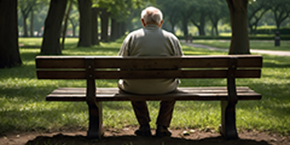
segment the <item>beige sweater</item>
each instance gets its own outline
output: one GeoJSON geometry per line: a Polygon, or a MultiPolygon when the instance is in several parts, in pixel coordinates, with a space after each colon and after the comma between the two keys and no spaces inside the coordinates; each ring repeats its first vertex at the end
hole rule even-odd
{"type": "MultiPolygon", "coordinates": [[[[175,56],[179,56],[183,55],[181,47],[179,41],[173,34],[161,29],[157,25],[151,24],[143,28],[130,33],[124,41],[119,53],[120,56],[175,56]]],[[[149,79],[143,80],[121,79],[118,84],[119,88],[127,92],[138,94],[162,94],[174,91],[179,85],[179,79],[149,79]]]]}

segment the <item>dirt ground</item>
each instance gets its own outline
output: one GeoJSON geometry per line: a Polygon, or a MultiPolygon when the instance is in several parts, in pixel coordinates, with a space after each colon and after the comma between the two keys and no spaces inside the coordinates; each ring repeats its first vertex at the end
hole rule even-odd
{"type": "MultiPolygon", "coordinates": [[[[0,145],[25,145],[23,144],[31,145],[198,145],[240,145],[290,145],[290,136],[282,136],[278,134],[272,134],[264,132],[250,131],[245,131],[239,132],[239,140],[226,140],[221,137],[219,133],[214,130],[201,131],[196,129],[190,130],[185,130],[189,132],[188,136],[183,134],[184,130],[172,130],[172,136],[170,137],[159,138],[155,137],[138,137],[134,135],[135,127],[128,127],[120,130],[108,129],[105,130],[105,137],[101,140],[90,140],[86,139],[86,131],[68,131],[48,133],[29,132],[25,133],[8,133],[4,135],[0,136],[0,145]]],[[[153,135],[156,130],[152,130],[153,135]]]]}

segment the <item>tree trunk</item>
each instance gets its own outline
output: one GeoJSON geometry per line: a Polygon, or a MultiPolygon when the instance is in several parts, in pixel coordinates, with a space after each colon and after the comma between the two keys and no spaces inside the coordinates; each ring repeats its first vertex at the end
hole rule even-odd
{"type": "Polygon", "coordinates": [[[19,65],[23,64],[22,63],[20,56],[18,42],[18,34],[17,5],[17,0],[0,0],[0,51],[0,68],[11,67],[19,65]]]}
{"type": "Polygon", "coordinates": [[[127,30],[127,24],[129,24],[125,22],[121,22],[120,27],[121,27],[121,31],[119,32],[121,32],[119,36],[121,37],[121,36],[125,35],[125,34],[127,30]]]}
{"type": "Polygon", "coordinates": [[[212,36],[216,35],[214,33],[214,29],[215,29],[213,25],[211,28],[211,36],[212,36]]]}
{"type": "Polygon", "coordinates": [[[126,26],[127,22],[124,21],[122,22],[117,23],[117,28],[118,26],[117,30],[116,34],[117,32],[117,37],[119,38],[123,36],[124,35],[125,35],[126,30],[126,26]]]}
{"type": "Polygon", "coordinates": [[[218,28],[218,24],[217,24],[213,27],[215,27],[215,32],[216,36],[219,36],[218,28]]]}
{"type": "Polygon", "coordinates": [[[92,39],[91,41],[92,45],[99,45],[98,30],[98,21],[99,9],[97,8],[92,8],[92,39]]]}
{"type": "Polygon", "coordinates": [[[249,22],[248,26],[250,30],[250,34],[254,34],[253,24],[250,24],[249,22]]]}
{"type": "Polygon", "coordinates": [[[61,26],[66,7],[67,1],[68,0],[51,0],[50,3],[49,11],[47,17],[45,21],[45,26],[42,44],[41,49],[41,53],[44,54],[52,54],[56,55],[57,54],[61,54],[60,43],[60,38],[61,26]]]}
{"type": "Polygon", "coordinates": [[[118,29],[122,28],[118,26],[118,23],[116,19],[115,18],[111,18],[111,31],[110,40],[113,41],[117,39],[118,37],[118,29]]]}
{"type": "Polygon", "coordinates": [[[175,34],[174,27],[175,29],[175,24],[173,23],[171,23],[171,31],[174,35],[175,34]]]}
{"type": "Polygon", "coordinates": [[[218,28],[218,23],[219,19],[216,17],[209,16],[210,20],[212,23],[212,33],[213,37],[214,35],[218,36],[219,35],[218,28]]]}
{"type": "Polygon", "coordinates": [[[171,24],[171,31],[174,35],[175,33],[174,29],[176,24],[176,20],[174,19],[169,19],[169,23],[171,24]]]}
{"type": "Polygon", "coordinates": [[[93,44],[91,42],[92,32],[92,19],[91,21],[92,15],[92,8],[91,10],[92,5],[92,1],[90,0],[78,0],[79,5],[80,19],[80,25],[79,38],[78,47],[89,47],[93,44]]]}
{"type": "Polygon", "coordinates": [[[231,43],[230,47],[229,54],[250,54],[249,47],[249,40],[247,26],[247,10],[248,0],[227,0],[228,5],[230,13],[231,21],[232,35],[231,39],[231,43]]]}
{"type": "Polygon", "coordinates": [[[101,40],[105,42],[108,42],[109,41],[108,34],[109,17],[109,12],[108,14],[107,9],[102,9],[101,16],[100,14],[101,22],[101,40]]]}
{"type": "Polygon", "coordinates": [[[205,34],[205,13],[203,12],[201,12],[200,23],[199,30],[199,34],[200,36],[204,36],[205,34]]]}
{"type": "Polygon", "coordinates": [[[76,29],[76,25],[71,18],[68,18],[72,26],[72,29],[73,37],[76,37],[76,31],[75,33],[76,29]]]}
{"type": "Polygon", "coordinates": [[[27,23],[26,21],[28,16],[25,14],[23,14],[23,28],[24,32],[23,37],[28,37],[27,23]]]}
{"type": "Polygon", "coordinates": [[[182,23],[182,27],[184,35],[184,37],[187,37],[188,35],[188,26],[187,28],[188,24],[187,26],[188,20],[188,18],[187,17],[183,17],[182,23]]]}
{"type": "Polygon", "coordinates": [[[30,37],[33,37],[34,35],[33,26],[34,16],[34,12],[35,11],[31,10],[31,14],[30,23],[30,37]]]}
{"type": "Polygon", "coordinates": [[[68,9],[65,15],[64,22],[63,30],[62,34],[62,38],[61,49],[65,49],[64,45],[66,36],[67,26],[69,14],[71,10],[72,6],[72,2],[70,2],[68,9]]]}

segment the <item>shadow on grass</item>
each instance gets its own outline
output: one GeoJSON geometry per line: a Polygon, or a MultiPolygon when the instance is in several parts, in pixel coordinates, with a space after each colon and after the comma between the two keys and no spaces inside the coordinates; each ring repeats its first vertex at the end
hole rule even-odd
{"type": "Polygon", "coordinates": [[[43,145],[64,144],[76,144],[97,145],[95,144],[102,145],[149,145],[147,144],[154,145],[208,145],[231,145],[236,144],[257,145],[268,145],[270,144],[265,141],[260,141],[244,139],[232,140],[226,140],[221,137],[212,137],[201,139],[193,139],[176,138],[172,137],[170,138],[142,137],[132,136],[128,135],[124,136],[120,136],[106,137],[101,140],[89,140],[85,138],[87,137],[81,136],[70,136],[59,134],[52,137],[43,136],[39,136],[37,137],[33,140],[27,142],[26,145],[43,145]]]}

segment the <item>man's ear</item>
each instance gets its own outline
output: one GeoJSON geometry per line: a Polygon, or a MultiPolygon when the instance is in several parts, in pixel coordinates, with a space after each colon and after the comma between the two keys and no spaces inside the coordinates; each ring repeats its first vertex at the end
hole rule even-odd
{"type": "Polygon", "coordinates": [[[160,29],[163,24],[163,20],[161,20],[160,24],[158,26],[160,29]]]}
{"type": "Polygon", "coordinates": [[[145,21],[143,20],[145,19],[141,19],[141,21],[144,28],[146,25],[145,21]]]}

